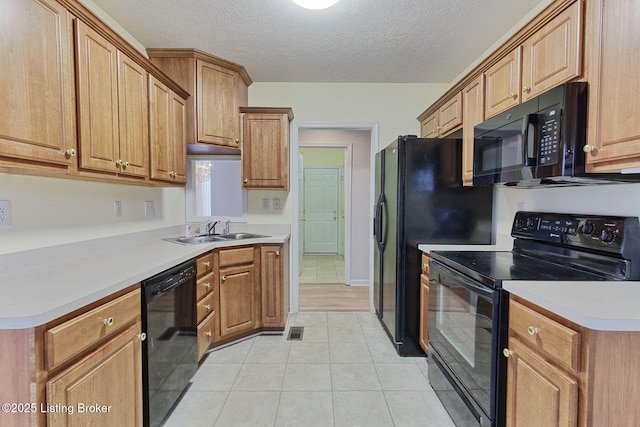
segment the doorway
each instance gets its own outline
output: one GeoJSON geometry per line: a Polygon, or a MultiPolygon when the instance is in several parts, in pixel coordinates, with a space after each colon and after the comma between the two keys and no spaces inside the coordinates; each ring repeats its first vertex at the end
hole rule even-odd
{"type": "MultiPolygon", "coordinates": [[[[298,123],[294,122],[292,132],[292,151],[297,153],[299,148],[341,148],[348,153],[344,165],[344,196],[340,199],[345,201],[344,206],[339,209],[336,216],[344,233],[343,242],[339,244],[338,252],[344,256],[344,282],[350,286],[341,285],[346,289],[356,289],[361,292],[365,292],[365,310],[372,311],[372,271],[373,247],[370,232],[370,225],[372,221],[374,166],[375,153],[378,145],[378,123],[298,123]]],[[[291,301],[291,312],[299,312],[300,273],[304,273],[304,215],[294,213],[292,220],[292,253],[301,255],[299,262],[292,264],[291,301]]],[[[298,177],[290,180],[296,188],[291,188],[296,193],[300,193],[300,186],[304,185],[304,170],[307,165],[307,158],[300,156],[300,160],[292,163],[291,177],[298,177]]],[[[298,197],[293,200],[293,211],[299,213],[304,201],[304,197],[298,197]]]]}

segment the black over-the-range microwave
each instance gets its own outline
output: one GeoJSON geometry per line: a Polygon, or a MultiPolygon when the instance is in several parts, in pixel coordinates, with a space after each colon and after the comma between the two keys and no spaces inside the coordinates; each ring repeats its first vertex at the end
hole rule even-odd
{"type": "Polygon", "coordinates": [[[474,156],[473,185],[501,184],[524,187],[532,187],[549,184],[562,185],[597,184],[615,182],[640,182],[640,174],[596,173],[586,173],[584,147],[586,143],[587,99],[587,82],[572,82],[563,84],[506,111],[474,127],[474,156]]]}

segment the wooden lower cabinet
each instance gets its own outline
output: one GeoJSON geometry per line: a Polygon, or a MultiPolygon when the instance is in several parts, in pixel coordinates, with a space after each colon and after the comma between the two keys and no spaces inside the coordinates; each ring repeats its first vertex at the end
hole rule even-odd
{"type": "Polygon", "coordinates": [[[513,352],[509,358],[507,385],[509,392],[509,396],[507,408],[507,426],[521,427],[536,426],[577,426],[578,406],[578,382],[577,378],[566,373],[554,364],[547,362],[535,352],[530,350],[516,339],[510,338],[508,344],[509,351],[513,352]]]}
{"type": "Polygon", "coordinates": [[[585,328],[511,294],[508,345],[503,351],[503,357],[508,357],[507,374],[506,426],[631,426],[640,423],[640,386],[640,331],[601,331],[585,328]]]}
{"type": "Polygon", "coordinates": [[[219,281],[220,293],[220,337],[221,339],[255,329],[258,324],[258,308],[259,294],[256,290],[256,271],[254,263],[247,265],[234,266],[220,269],[220,277],[219,281]]]}
{"type": "Polygon", "coordinates": [[[260,278],[261,282],[261,320],[263,328],[285,328],[284,299],[284,284],[283,245],[266,245],[261,247],[261,254],[260,258],[261,266],[260,278]]]}
{"type": "Polygon", "coordinates": [[[428,354],[428,324],[429,292],[429,264],[430,256],[424,252],[422,255],[422,268],[421,266],[422,273],[420,277],[420,315],[419,338],[419,343],[425,354],[428,354]]]}
{"type": "Polygon", "coordinates": [[[44,409],[47,413],[47,423],[51,426],[67,426],[86,425],[107,427],[116,425],[125,426],[142,426],[142,404],[141,323],[137,322],[110,341],[47,382],[47,403],[44,409]]]}

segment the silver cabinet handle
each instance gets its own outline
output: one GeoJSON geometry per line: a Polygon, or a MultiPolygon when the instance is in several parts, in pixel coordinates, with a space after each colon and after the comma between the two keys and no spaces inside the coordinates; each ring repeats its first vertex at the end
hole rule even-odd
{"type": "Polygon", "coordinates": [[[68,155],[72,157],[76,156],[76,150],[74,149],[69,149],[65,151],[66,155],[68,155]]]}
{"type": "Polygon", "coordinates": [[[227,277],[228,276],[224,275],[220,278],[224,281],[226,281],[227,277]]]}

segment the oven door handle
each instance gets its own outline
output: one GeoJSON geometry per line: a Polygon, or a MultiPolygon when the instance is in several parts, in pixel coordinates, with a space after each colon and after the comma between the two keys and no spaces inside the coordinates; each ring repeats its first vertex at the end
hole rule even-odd
{"type": "Polygon", "coordinates": [[[439,280],[440,274],[441,274],[451,277],[455,283],[466,289],[470,290],[484,297],[491,298],[495,290],[487,286],[477,284],[477,283],[469,279],[460,272],[453,269],[433,259],[430,262],[430,271],[429,280],[430,284],[439,285],[451,288],[451,285],[446,284],[444,280],[439,280]]]}

